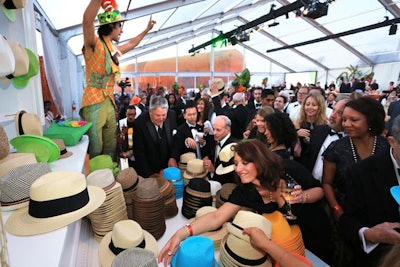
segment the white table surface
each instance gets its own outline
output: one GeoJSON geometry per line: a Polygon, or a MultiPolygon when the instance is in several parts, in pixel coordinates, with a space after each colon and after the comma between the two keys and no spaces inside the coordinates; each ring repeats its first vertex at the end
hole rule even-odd
{"type": "MultiPolygon", "coordinates": [[[[7,238],[9,257],[11,267],[37,267],[75,266],[75,262],[76,248],[70,244],[74,239],[78,240],[80,233],[81,219],[69,225],[49,233],[39,235],[23,237],[19,236],[15,236],[7,233],[7,238]]],[[[68,158],[60,159],[49,164],[53,171],[62,170],[68,170],[80,172],[84,171],[84,162],[86,155],[88,144],[88,138],[85,134],[81,141],[75,146],[71,147],[67,147],[67,150],[73,152],[72,156],[68,158]]],[[[2,219],[5,224],[7,219],[11,215],[13,211],[2,212],[2,219]]]]}

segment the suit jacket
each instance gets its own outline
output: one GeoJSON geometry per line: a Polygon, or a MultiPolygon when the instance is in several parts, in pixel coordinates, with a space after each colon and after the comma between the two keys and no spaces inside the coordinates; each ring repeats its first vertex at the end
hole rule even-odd
{"type": "Polygon", "coordinates": [[[167,167],[168,161],[171,156],[172,145],[173,141],[173,130],[176,130],[176,123],[174,111],[169,110],[166,120],[163,123],[164,136],[162,140],[159,139],[156,129],[150,118],[149,112],[142,113],[142,115],[134,122],[133,132],[134,154],[136,162],[136,170],[139,175],[146,178],[155,173],[159,173],[163,169],[167,167]]]}
{"type": "Polygon", "coordinates": [[[311,133],[310,138],[310,151],[309,158],[306,164],[307,169],[312,172],[320,150],[331,129],[328,125],[321,125],[316,127],[315,128],[311,133]]]}
{"type": "MultiPolygon", "coordinates": [[[[188,152],[192,152],[196,154],[196,149],[192,149],[187,147],[185,143],[186,138],[195,138],[192,134],[192,132],[188,124],[186,122],[184,123],[178,127],[177,132],[174,136],[173,138],[172,157],[176,159],[178,163],[180,159],[180,155],[181,155],[188,152]]],[[[200,132],[204,132],[203,126],[196,124],[196,130],[200,132]]],[[[205,156],[204,151],[205,147],[207,146],[207,141],[206,144],[203,148],[200,148],[200,151],[203,157],[204,154],[205,156]]]]}
{"type": "MultiPolygon", "coordinates": [[[[228,174],[219,175],[214,172],[214,174],[212,178],[210,179],[220,182],[221,184],[230,183],[235,183],[234,177],[234,172],[226,173],[228,174]]],[[[221,149],[227,145],[235,142],[235,139],[231,135],[225,142],[221,148],[221,149]]],[[[213,160],[214,160],[215,157],[215,152],[217,144],[217,142],[214,142],[213,150],[210,159],[213,160]]],[[[221,161],[218,156],[217,156],[215,161],[214,162],[214,167],[217,168],[221,163],[221,161]]]]}
{"type": "Polygon", "coordinates": [[[393,124],[393,120],[399,115],[400,115],[400,101],[394,101],[396,102],[391,102],[389,105],[387,115],[390,116],[390,120],[387,123],[385,127],[385,128],[389,133],[389,134],[391,133],[391,129],[393,124]]]}
{"type": "Polygon", "coordinates": [[[368,267],[377,266],[379,259],[393,246],[386,244],[381,244],[367,255],[361,248],[361,242],[358,235],[358,231],[363,227],[371,227],[384,222],[400,222],[399,209],[399,205],[391,195],[390,190],[392,186],[398,185],[394,167],[390,155],[389,148],[386,153],[382,153],[371,157],[361,161],[348,171],[347,176],[347,187],[346,202],[348,207],[340,219],[339,225],[342,232],[344,233],[345,239],[351,242],[351,247],[355,250],[358,266],[368,267]]]}

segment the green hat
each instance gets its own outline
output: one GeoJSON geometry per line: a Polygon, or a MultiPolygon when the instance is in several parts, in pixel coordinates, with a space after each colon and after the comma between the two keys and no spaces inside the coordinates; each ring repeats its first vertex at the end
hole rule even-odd
{"type": "Polygon", "coordinates": [[[49,138],[41,136],[25,134],[25,135],[18,136],[12,139],[10,142],[14,147],[18,153],[32,153],[35,155],[37,162],[52,162],[58,159],[60,155],[60,150],[57,144],[49,138]]]}
{"type": "Polygon", "coordinates": [[[123,19],[119,10],[113,10],[109,11],[106,11],[97,15],[97,18],[99,22],[99,26],[117,22],[123,22],[127,20],[125,19],[123,19]]]}
{"type": "Polygon", "coordinates": [[[15,22],[15,10],[13,9],[8,9],[3,5],[1,5],[1,7],[4,13],[8,19],[9,21],[14,22],[15,22]]]}
{"type": "Polygon", "coordinates": [[[105,169],[107,168],[112,170],[114,173],[114,169],[117,168],[117,163],[112,161],[112,159],[110,155],[99,155],[89,160],[89,168],[90,172],[92,172],[96,170],[105,169]]]}
{"type": "Polygon", "coordinates": [[[29,67],[28,71],[25,75],[17,76],[12,79],[11,80],[12,84],[17,88],[21,89],[26,87],[31,77],[32,77],[38,74],[39,68],[39,62],[37,57],[30,49],[26,48],[25,49],[27,52],[29,59],[29,67]]]}

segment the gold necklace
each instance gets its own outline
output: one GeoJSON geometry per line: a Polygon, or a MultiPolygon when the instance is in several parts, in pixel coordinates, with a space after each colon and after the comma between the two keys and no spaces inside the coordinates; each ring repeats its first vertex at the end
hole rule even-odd
{"type": "MultiPolygon", "coordinates": [[[[357,157],[353,143],[352,139],[353,138],[349,137],[351,148],[353,156],[355,163],[357,163],[357,157]]],[[[372,149],[371,156],[374,155],[376,147],[377,140],[377,136],[375,136],[374,139],[373,147],[372,149]]]]}

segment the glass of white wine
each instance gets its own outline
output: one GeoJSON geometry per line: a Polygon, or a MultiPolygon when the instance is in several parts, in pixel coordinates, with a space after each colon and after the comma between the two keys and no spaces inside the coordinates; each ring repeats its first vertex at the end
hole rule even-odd
{"type": "Polygon", "coordinates": [[[298,218],[292,212],[290,201],[290,200],[292,197],[292,192],[294,191],[294,187],[298,184],[297,183],[293,178],[289,176],[285,180],[281,180],[281,192],[287,204],[287,213],[283,216],[288,220],[295,220],[298,218]]]}

